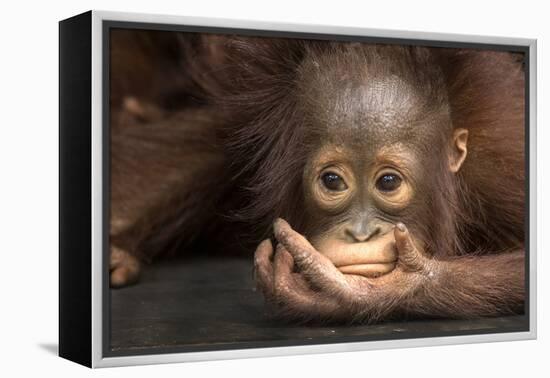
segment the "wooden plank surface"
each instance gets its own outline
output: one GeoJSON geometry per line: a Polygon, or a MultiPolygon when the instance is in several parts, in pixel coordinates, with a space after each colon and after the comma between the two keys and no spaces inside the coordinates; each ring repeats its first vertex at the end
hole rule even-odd
{"type": "Polygon", "coordinates": [[[519,331],[527,328],[527,319],[523,316],[518,316],[469,320],[422,320],[391,322],[369,325],[339,326],[285,324],[270,318],[260,293],[254,289],[252,259],[230,258],[212,258],[208,259],[187,259],[171,260],[145,267],[140,283],[131,287],[111,291],[111,347],[114,354],[124,354],[177,351],[182,348],[186,350],[197,350],[248,347],[272,345],[276,346],[325,342],[361,341],[444,335],[519,331]]]}

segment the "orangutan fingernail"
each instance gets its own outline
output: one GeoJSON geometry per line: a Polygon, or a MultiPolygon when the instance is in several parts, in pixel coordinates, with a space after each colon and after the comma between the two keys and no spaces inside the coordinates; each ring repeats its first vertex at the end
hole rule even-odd
{"type": "Polygon", "coordinates": [[[401,232],[405,232],[406,230],[406,226],[402,223],[400,222],[396,224],[396,226],[401,232]]]}

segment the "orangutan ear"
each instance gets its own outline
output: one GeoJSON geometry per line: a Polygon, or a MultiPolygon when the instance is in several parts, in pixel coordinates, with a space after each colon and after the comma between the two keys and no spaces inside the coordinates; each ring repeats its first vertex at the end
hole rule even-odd
{"type": "Polygon", "coordinates": [[[454,129],[451,147],[449,155],[449,168],[451,172],[455,173],[459,171],[462,165],[466,158],[467,152],[468,130],[462,128],[454,129]]]}

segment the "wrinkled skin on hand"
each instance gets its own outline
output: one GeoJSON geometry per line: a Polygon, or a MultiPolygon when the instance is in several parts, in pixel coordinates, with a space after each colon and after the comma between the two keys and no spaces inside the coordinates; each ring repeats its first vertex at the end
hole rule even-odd
{"type": "Polygon", "coordinates": [[[435,261],[426,257],[415,246],[407,228],[402,223],[398,223],[393,230],[398,257],[396,268],[389,273],[377,278],[369,278],[357,275],[344,274],[325,256],[316,250],[305,237],[293,230],[286,221],[279,219],[274,222],[274,233],[277,243],[275,250],[269,239],[262,242],[255,251],[255,269],[257,286],[263,293],[266,300],[273,308],[276,316],[294,320],[309,321],[313,320],[322,321],[371,322],[397,312],[406,310],[408,300],[421,292],[425,281],[432,276],[436,265],[435,261]]]}

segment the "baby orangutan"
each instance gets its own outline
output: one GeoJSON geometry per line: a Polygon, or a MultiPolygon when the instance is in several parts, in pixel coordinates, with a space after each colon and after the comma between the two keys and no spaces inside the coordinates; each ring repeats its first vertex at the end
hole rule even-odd
{"type": "Polygon", "coordinates": [[[366,63],[361,70],[353,70],[333,56],[321,55],[302,65],[299,86],[302,109],[327,109],[323,112],[306,113],[309,152],[302,179],[305,220],[302,228],[307,238],[292,229],[286,221],[279,219],[274,222],[275,250],[269,239],[262,242],[256,250],[255,263],[258,285],[278,315],[298,320],[316,319],[367,322],[399,315],[463,316],[472,317],[518,310],[523,292],[523,255],[521,251],[489,257],[465,257],[445,260],[437,257],[455,254],[463,248],[458,237],[459,225],[467,215],[460,212],[462,185],[457,175],[467,156],[468,130],[453,127],[443,76],[426,51],[416,50],[411,53],[389,48],[363,51],[366,63]],[[369,54],[375,54],[377,59],[369,60],[369,54]]]}

